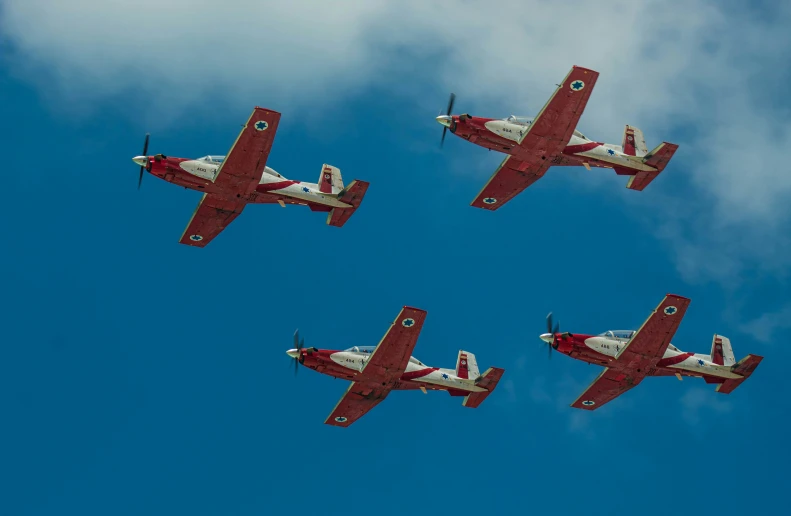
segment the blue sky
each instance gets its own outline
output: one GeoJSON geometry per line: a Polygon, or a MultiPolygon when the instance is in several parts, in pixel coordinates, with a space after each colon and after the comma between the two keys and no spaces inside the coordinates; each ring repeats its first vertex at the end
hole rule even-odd
{"type": "Polygon", "coordinates": [[[0,259],[3,299],[0,357],[0,515],[97,514],[400,514],[418,511],[660,514],[750,510],[779,512],[791,452],[782,433],[791,420],[784,370],[791,314],[787,153],[789,104],[780,85],[787,77],[789,7],[778,1],[749,12],[697,0],[663,10],[648,2],[627,2],[612,13],[579,2],[565,8],[519,2],[497,14],[472,5],[373,2],[334,8],[238,2],[250,15],[225,18],[215,5],[188,11],[180,1],[114,7],[91,1],[68,7],[35,1],[1,1],[3,129],[7,220],[0,259]],[[643,193],[627,191],[624,179],[603,171],[558,168],[495,214],[467,206],[502,158],[450,136],[441,152],[435,116],[455,90],[458,110],[491,117],[535,114],[572,63],[602,72],[579,129],[592,138],[619,144],[625,122],[643,128],[651,148],[663,139],[682,145],[666,172],[643,193]],[[201,196],[146,176],[138,193],[136,156],[150,131],[152,152],[188,157],[225,153],[256,103],[284,113],[268,165],[289,178],[316,181],[323,162],[340,167],[345,180],[367,179],[372,185],[360,209],[343,229],[325,226],[324,215],[293,207],[251,206],[209,247],[197,250],[176,243],[201,196]],[[564,330],[586,332],[638,327],[668,291],[693,299],[673,344],[687,351],[708,352],[714,332],[730,337],[738,359],[751,352],[767,357],[753,376],[728,397],[700,381],[653,378],[593,414],[567,407],[601,370],[559,355],[548,361],[541,340],[547,312],[554,311],[564,330]],[[504,366],[506,374],[496,392],[474,411],[443,393],[395,393],[348,430],[322,425],[348,384],[304,369],[295,379],[286,353],[297,326],[310,346],[333,348],[375,344],[405,303],[429,311],[415,355],[432,366],[453,367],[458,349],[473,351],[481,367],[504,366]],[[179,18],[166,32],[146,21],[179,18]],[[565,19],[555,33],[545,27],[565,19]]]}

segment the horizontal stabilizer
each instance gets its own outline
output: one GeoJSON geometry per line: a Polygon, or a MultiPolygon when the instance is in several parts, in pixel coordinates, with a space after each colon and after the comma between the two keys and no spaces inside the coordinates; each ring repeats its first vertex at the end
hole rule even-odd
{"type": "Polygon", "coordinates": [[[349,208],[333,208],[330,212],[327,219],[327,224],[333,226],[340,227],[344,225],[360,205],[369,187],[369,182],[354,180],[343,190],[338,195],[338,200],[351,205],[349,208]]]}
{"type": "Polygon", "coordinates": [[[721,393],[728,394],[734,390],[752,374],[764,357],[753,355],[748,355],[731,368],[731,372],[742,375],[742,378],[736,379],[728,379],[718,386],[716,391],[721,393]]]}
{"type": "Polygon", "coordinates": [[[656,169],[655,171],[640,171],[630,178],[627,184],[627,188],[635,190],[641,191],[657,177],[664,169],[678,148],[678,145],[670,143],[663,142],[645,156],[642,160],[643,164],[647,165],[656,169]]]}
{"type": "Polygon", "coordinates": [[[481,392],[474,392],[465,397],[463,402],[463,406],[473,408],[477,408],[495,389],[504,372],[504,369],[491,367],[475,382],[477,386],[488,390],[481,392]]]}

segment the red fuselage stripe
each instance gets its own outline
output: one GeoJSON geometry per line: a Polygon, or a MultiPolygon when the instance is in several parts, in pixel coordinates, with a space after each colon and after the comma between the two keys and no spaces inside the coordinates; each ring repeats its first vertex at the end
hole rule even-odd
{"type": "Polygon", "coordinates": [[[656,365],[659,367],[666,367],[678,364],[682,362],[688,358],[693,356],[695,353],[684,353],[674,357],[670,357],[661,359],[656,365]]]}
{"type": "Polygon", "coordinates": [[[427,368],[419,370],[406,373],[401,375],[400,379],[405,381],[412,380],[426,376],[432,372],[438,370],[438,368],[427,368]]]}
{"type": "Polygon", "coordinates": [[[564,154],[574,154],[589,151],[604,144],[596,142],[585,143],[586,144],[573,145],[567,146],[563,151],[564,154]]]}
{"type": "Polygon", "coordinates": [[[283,181],[271,183],[266,183],[257,185],[256,191],[261,192],[266,192],[275,190],[279,190],[298,183],[298,181],[294,181],[286,180],[288,181],[283,181]]]}

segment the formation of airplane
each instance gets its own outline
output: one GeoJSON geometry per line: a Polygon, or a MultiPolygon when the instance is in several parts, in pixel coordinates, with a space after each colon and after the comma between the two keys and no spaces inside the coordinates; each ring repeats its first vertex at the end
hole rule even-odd
{"type": "Polygon", "coordinates": [[[549,345],[550,354],[554,350],[587,363],[605,366],[605,370],[595,380],[570,406],[593,411],[637,385],[647,376],[676,376],[680,381],[683,376],[703,378],[708,384],[716,384],[716,391],[728,395],[751,375],[763,358],[756,355],[748,355],[736,363],[729,338],[714,334],[710,355],[683,352],[670,343],[686,312],[690,299],[669,293],[637,331],[609,331],[596,335],[560,333],[557,324],[553,325],[551,312],[547,318],[547,332],[539,337],[549,345]]]}
{"type": "MultiPolygon", "coordinates": [[[[542,177],[551,166],[582,166],[586,168],[608,168],[628,177],[627,188],[641,191],[663,171],[679,146],[665,141],[649,152],[641,131],[627,124],[621,145],[599,143],[585,137],[576,128],[599,75],[596,71],[574,66],[536,117],[480,118],[466,114],[451,115],[456,96],[451,95],[446,114],[436,118],[443,126],[442,143],[448,131],[479,146],[507,154],[503,161],[471,205],[494,211],[542,177]]],[[[345,187],[339,169],[324,163],[317,183],[288,180],[266,165],[281,115],[273,110],[256,107],[226,157],[210,155],[195,159],[169,157],[162,154],[148,156],[149,134],[145,139],[143,154],[132,159],[140,166],[139,189],[145,171],[168,182],[204,193],[179,242],[196,247],[205,247],[250,204],[302,205],[327,214],[326,224],[341,228],[359,207],[370,184],[356,179],[345,187]]],[[[561,333],[549,314],[546,333],[540,336],[550,349],[586,362],[605,366],[605,370],[571,406],[593,411],[640,383],[647,376],[699,377],[716,386],[717,392],[729,394],[751,375],[763,357],[751,354],[736,363],[729,339],[715,334],[710,355],[682,352],[670,343],[690,303],[688,298],[668,294],[638,331],[610,331],[597,335],[561,333]]],[[[377,346],[352,347],[343,351],[306,347],[295,333],[294,348],[287,351],[298,369],[300,364],[321,373],[353,382],[324,423],[347,428],[378,404],[393,390],[445,390],[452,396],[463,397],[463,406],[477,408],[495,389],[505,370],[492,367],[480,375],[474,354],[459,350],[455,370],[427,366],[411,355],[423,325],[426,311],[405,306],[377,346]]]]}
{"type": "Polygon", "coordinates": [[[468,114],[451,115],[456,95],[451,94],[446,115],[440,115],[435,119],[444,126],[442,142],[448,129],[457,136],[485,148],[508,154],[498,168],[470,205],[495,211],[539,179],[553,166],[583,166],[590,171],[592,167],[613,169],[617,174],[628,176],[627,189],[642,190],[662,172],[678,148],[675,144],[664,142],[649,152],[641,131],[627,124],[621,145],[601,143],[589,139],[576,129],[599,74],[592,70],[574,66],[535,118],[510,116],[504,119],[475,117],[468,114]]]}
{"type": "Polygon", "coordinates": [[[293,204],[307,206],[313,211],[328,212],[327,225],[342,227],[360,205],[370,183],[356,180],[345,188],[339,168],[324,164],[317,183],[289,180],[266,165],[281,115],[273,110],[256,107],[238,137],[227,156],[206,156],[196,159],[169,157],[162,154],[147,156],[150,135],[146,136],[142,155],[132,158],[140,166],[139,189],[145,171],[168,182],[204,193],[179,243],[199,247],[206,246],[241,213],[247,204],[293,204]]]}
{"type": "Polygon", "coordinates": [[[464,407],[476,408],[494,391],[503,373],[503,369],[491,367],[480,376],[475,355],[466,351],[459,351],[455,370],[428,366],[411,356],[424,323],[427,311],[405,306],[377,346],[356,346],[342,351],[311,348],[306,348],[296,332],[294,336],[294,348],[286,352],[295,360],[295,369],[299,364],[327,375],[352,381],[351,385],[324,422],[329,425],[347,427],[359,419],[384,399],[392,390],[419,390],[426,394],[428,390],[445,390],[452,396],[464,397],[462,403],[464,407]]]}

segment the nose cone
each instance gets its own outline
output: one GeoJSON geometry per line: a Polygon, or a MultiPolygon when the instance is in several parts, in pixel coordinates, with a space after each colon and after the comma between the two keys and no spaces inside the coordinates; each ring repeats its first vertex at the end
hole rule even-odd
{"type": "Polygon", "coordinates": [[[549,343],[551,344],[553,340],[553,334],[551,333],[546,333],[541,335],[540,334],[540,339],[547,343],[549,343]]]}
{"type": "Polygon", "coordinates": [[[291,349],[285,352],[289,355],[292,358],[298,358],[300,353],[298,349],[291,349]]]}
{"type": "Polygon", "coordinates": [[[441,115],[437,117],[436,116],[436,121],[442,125],[446,127],[450,127],[452,123],[452,117],[447,115],[441,115]]]}
{"type": "Polygon", "coordinates": [[[147,157],[145,156],[139,156],[132,158],[132,161],[141,166],[146,166],[147,162],[147,157]]]}

